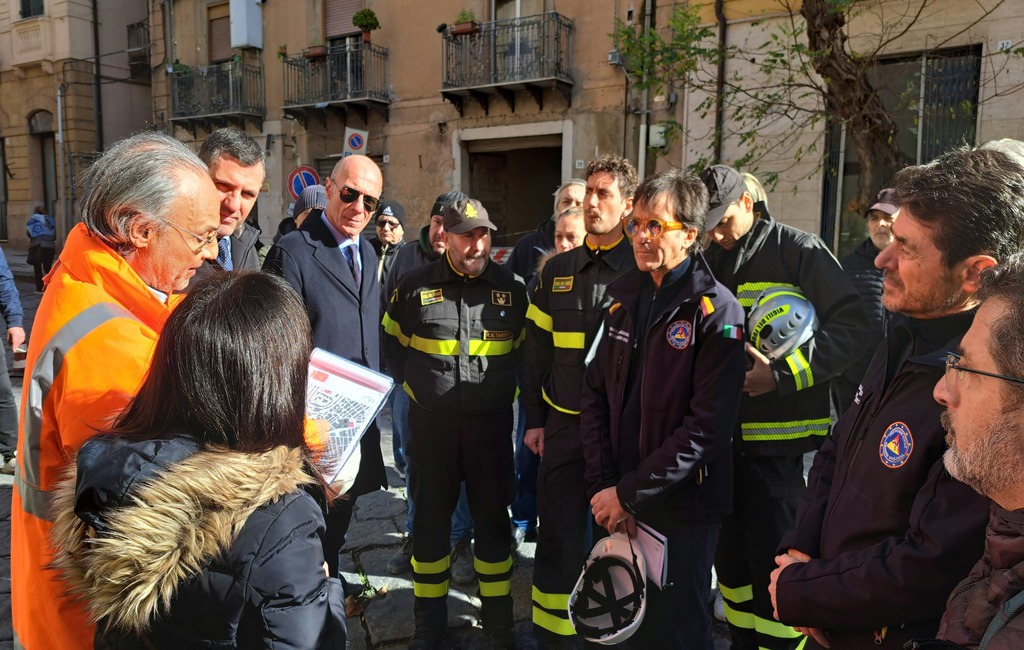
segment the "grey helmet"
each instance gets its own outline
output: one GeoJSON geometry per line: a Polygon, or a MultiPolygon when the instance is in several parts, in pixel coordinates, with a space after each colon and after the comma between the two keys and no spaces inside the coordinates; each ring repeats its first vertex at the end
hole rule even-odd
{"type": "Polygon", "coordinates": [[[813,337],[819,325],[813,304],[796,288],[788,286],[775,286],[764,290],[755,302],[748,318],[748,329],[752,344],[763,354],[771,360],[783,359],[813,337]]]}

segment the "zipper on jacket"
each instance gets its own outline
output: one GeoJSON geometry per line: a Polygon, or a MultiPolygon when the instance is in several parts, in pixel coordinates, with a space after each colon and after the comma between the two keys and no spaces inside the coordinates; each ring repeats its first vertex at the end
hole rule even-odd
{"type": "Polygon", "coordinates": [[[874,630],[873,632],[875,645],[882,645],[886,637],[887,633],[887,627],[883,627],[879,630],[874,630]]]}

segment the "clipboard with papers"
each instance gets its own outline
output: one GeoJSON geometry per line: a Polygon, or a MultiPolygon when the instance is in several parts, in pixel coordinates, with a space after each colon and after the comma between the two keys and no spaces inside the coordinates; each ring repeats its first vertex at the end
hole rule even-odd
{"type": "Polygon", "coordinates": [[[667,538],[653,528],[640,521],[636,521],[637,532],[635,540],[644,557],[646,564],[646,573],[649,583],[662,590],[667,583],[667,538]]]}

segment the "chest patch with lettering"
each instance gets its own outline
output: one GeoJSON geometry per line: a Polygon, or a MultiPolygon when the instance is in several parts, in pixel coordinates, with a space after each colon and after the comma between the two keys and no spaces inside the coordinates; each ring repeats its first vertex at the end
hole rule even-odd
{"type": "Polygon", "coordinates": [[[443,301],[443,296],[442,289],[436,289],[432,290],[420,291],[421,305],[424,306],[439,303],[443,301]]]}
{"type": "Polygon", "coordinates": [[[511,291],[504,291],[492,290],[491,294],[492,296],[492,304],[500,306],[511,306],[511,291]]]}
{"type": "Polygon", "coordinates": [[[488,341],[505,341],[512,340],[513,336],[513,331],[497,331],[485,330],[483,333],[483,340],[488,341]]]}
{"type": "Polygon", "coordinates": [[[893,422],[886,430],[882,437],[879,452],[881,461],[886,467],[895,469],[903,466],[909,459],[913,451],[914,443],[912,434],[908,426],[902,422],[893,422]]]}
{"type": "Polygon", "coordinates": [[[692,325],[689,321],[683,320],[673,322],[669,325],[666,331],[666,338],[668,343],[674,348],[680,350],[685,349],[690,343],[692,331],[692,325]]]}
{"type": "Polygon", "coordinates": [[[574,277],[572,275],[567,277],[555,277],[552,281],[552,292],[568,292],[572,290],[574,277]]]}

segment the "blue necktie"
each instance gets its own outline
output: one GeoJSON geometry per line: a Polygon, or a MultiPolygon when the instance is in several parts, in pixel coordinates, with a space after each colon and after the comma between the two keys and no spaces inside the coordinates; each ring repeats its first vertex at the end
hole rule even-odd
{"type": "Polygon", "coordinates": [[[356,290],[359,291],[361,284],[361,274],[358,263],[356,262],[354,250],[355,246],[350,245],[343,248],[343,252],[349,265],[353,277],[356,290]]]}
{"type": "Polygon", "coordinates": [[[218,240],[218,255],[216,260],[222,268],[228,271],[233,271],[233,263],[231,257],[230,237],[225,237],[218,240]]]}

